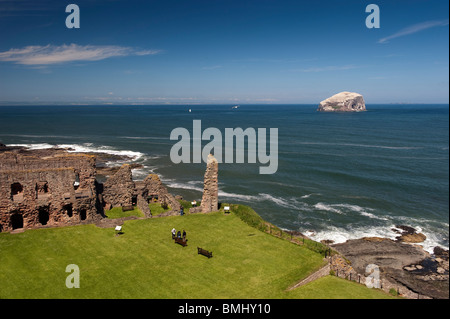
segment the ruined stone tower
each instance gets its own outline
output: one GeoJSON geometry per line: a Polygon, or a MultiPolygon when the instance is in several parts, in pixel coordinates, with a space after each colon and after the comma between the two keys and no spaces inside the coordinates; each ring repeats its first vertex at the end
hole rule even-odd
{"type": "Polygon", "coordinates": [[[204,189],[201,204],[201,212],[207,213],[218,210],[218,162],[216,158],[211,154],[208,155],[207,166],[206,171],[204,177],[204,189]]]}

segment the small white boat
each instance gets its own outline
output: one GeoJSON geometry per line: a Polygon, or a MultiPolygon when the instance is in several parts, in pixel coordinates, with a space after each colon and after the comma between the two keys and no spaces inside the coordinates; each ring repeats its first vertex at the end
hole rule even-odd
{"type": "Polygon", "coordinates": [[[239,105],[236,105],[232,107],[232,109],[236,109],[239,108],[239,105]]]}
{"type": "Polygon", "coordinates": [[[189,109],[189,112],[191,112],[191,109],[189,109]]]}

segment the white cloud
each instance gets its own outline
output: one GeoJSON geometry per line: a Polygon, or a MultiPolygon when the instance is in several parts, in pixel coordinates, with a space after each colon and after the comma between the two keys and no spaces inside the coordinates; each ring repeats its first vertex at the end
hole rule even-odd
{"type": "Polygon", "coordinates": [[[68,45],[64,44],[59,46],[51,45],[50,44],[45,46],[29,46],[18,49],[11,49],[0,53],[0,61],[13,62],[24,65],[46,65],[59,64],[80,61],[97,61],[113,57],[117,57],[135,55],[141,56],[146,55],[152,55],[160,53],[160,50],[139,50],[129,47],[114,46],[82,45],[72,44],[68,45]]]}
{"type": "Polygon", "coordinates": [[[405,28],[387,37],[383,38],[378,41],[378,43],[386,43],[390,40],[400,37],[416,33],[420,31],[439,26],[445,26],[449,24],[449,20],[447,19],[448,20],[436,21],[429,21],[413,25],[405,28]]]}

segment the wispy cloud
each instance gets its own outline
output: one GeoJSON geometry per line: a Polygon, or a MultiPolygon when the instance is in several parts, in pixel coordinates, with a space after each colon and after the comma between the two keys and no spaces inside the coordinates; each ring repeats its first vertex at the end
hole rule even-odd
{"type": "Polygon", "coordinates": [[[39,16],[44,16],[49,15],[50,12],[58,10],[62,4],[55,4],[55,2],[51,0],[42,0],[38,1],[32,0],[0,0],[0,17],[16,17],[39,16]]]}
{"type": "Polygon", "coordinates": [[[133,55],[138,56],[159,54],[162,50],[139,50],[131,47],[113,46],[82,45],[72,44],[68,45],[64,44],[59,46],[51,45],[50,44],[45,46],[28,46],[18,49],[11,49],[0,53],[0,61],[13,62],[17,64],[33,66],[40,65],[48,65],[84,61],[98,61],[113,57],[120,57],[133,55]]]}
{"type": "Polygon", "coordinates": [[[358,68],[357,66],[353,65],[344,65],[342,66],[332,66],[318,67],[314,67],[303,69],[295,69],[291,71],[306,72],[318,72],[337,71],[354,69],[358,68]]]}
{"type": "Polygon", "coordinates": [[[432,21],[428,21],[412,25],[401,30],[387,37],[382,38],[377,42],[382,44],[388,42],[393,39],[404,36],[412,34],[428,29],[439,26],[444,26],[449,25],[449,21],[448,19],[446,20],[432,21]]]}

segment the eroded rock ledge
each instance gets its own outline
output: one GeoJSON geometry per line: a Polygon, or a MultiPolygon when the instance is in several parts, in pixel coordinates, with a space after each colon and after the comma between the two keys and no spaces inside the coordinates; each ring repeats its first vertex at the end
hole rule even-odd
{"type": "Polygon", "coordinates": [[[377,265],[380,269],[383,288],[388,288],[399,289],[403,295],[409,298],[426,298],[449,299],[449,256],[448,251],[438,247],[436,247],[433,254],[429,254],[420,246],[384,238],[372,237],[360,238],[362,239],[349,240],[344,243],[332,245],[334,249],[351,262],[350,268],[356,274],[368,275],[366,272],[366,267],[371,264],[377,265]]]}

